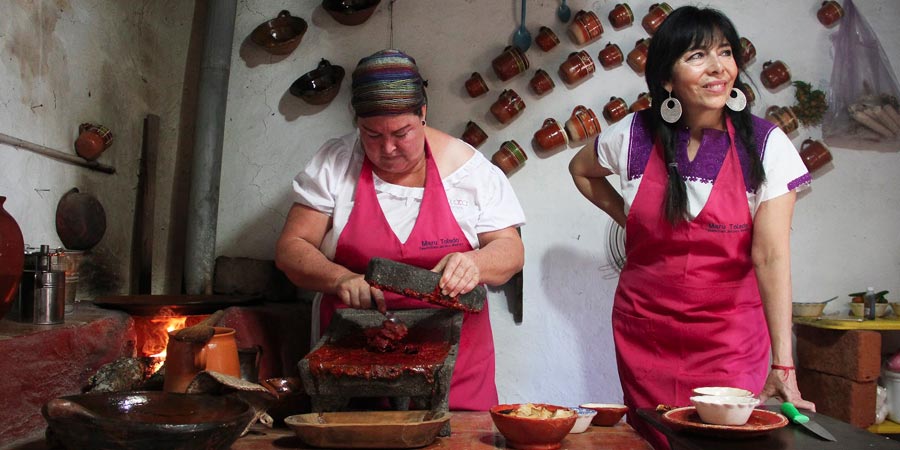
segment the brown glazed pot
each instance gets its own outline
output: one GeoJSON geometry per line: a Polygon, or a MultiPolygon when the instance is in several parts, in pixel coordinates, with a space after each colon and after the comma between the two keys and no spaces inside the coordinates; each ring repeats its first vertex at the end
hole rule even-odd
{"type": "Polygon", "coordinates": [[[651,37],[663,22],[673,10],[671,6],[664,2],[662,3],[651,5],[649,9],[648,14],[643,17],[642,24],[643,27],[651,37]]]}
{"type": "Polygon", "coordinates": [[[838,2],[831,0],[827,1],[823,1],[821,6],[817,13],[817,18],[824,26],[828,27],[839,21],[844,16],[844,10],[838,2]]]}
{"type": "Polygon", "coordinates": [[[286,10],[282,10],[276,18],[267,21],[256,27],[250,36],[250,40],[262,48],[269,53],[275,55],[284,55],[289,54],[301,43],[302,39],[308,28],[306,21],[299,17],[293,16],[286,10]]]}
{"type": "Polygon", "coordinates": [[[827,147],[820,142],[812,139],[806,139],[801,146],[800,155],[805,165],[811,174],[827,164],[832,161],[832,156],[827,147]]]}
{"type": "Polygon", "coordinates": [[[525,103],[517,93],[511,89],[507,89],[502,92],[497,100],[491,106],[490,111],[499,122],[505,124],[509,122],[525,108],[525,103]]]}
{"type": "Polygon", "coordinates": [[[651,96],[646,92],[642,92],[644,93],[639,94],[635,102],[630,105],[629,111],[633,113],[646,109],[650,108],[651,104],[651,96]]]}
{"type": "Polygon", "coordinates": [[[617,122],[626,116],[629,112],[627,103],[621,97],[611,97],[609,102],[603,107],[603,115],[610,124],[617,122]]]}
{"type": "Polygon", "coordinates": [[[473,72],[470,77],[466,80],[465,84],[465,88],[470,97],[474,98],[484,94],[488,92],[489,88],[482,77],[478,72],[473,72]]]}
{"type": "Polygon", "coordinates": [[[568,137],[564,128],[553,118],[549,118],[544,121],[542,126],[534,135],[535,142],[537,143],[539,148],[542,150],[548,151],[568,144],[568,137]]]}
{"type": "Polygon", "coordinates": [[[533,91],[538,95],[542,95],[556,87],[554,82],[547,72],[542,69],[538,69],[532,78],[529,83],[533,91]]]}
{"type": "Polygon", "coordinates": [[[544,51],[546,52],[551,50],[559,44],[560,40],[556,34],[549,28],[545,26],[541,26],[535,40],[536,44],[544,51]]]}
{"type": "Polygon", "coordinates": [[[624,54],[617,44],[608,43],[605,48],[600,51],[598,55],[598,60],[601,66],[606,69],[610,69],[621,65],[624,61],[624,54]]]}
{"type": "Polygon", "coordinates": [[[742,60],[745,65],[755,58],[756,54],[756,50],[755,47],[750,40],[744,37],[740,38],[742,60]]]}
{"type": "Polygon", "coordinates": [[[528,69],[530,65],[527,57],[521,50],[513,46],[507,46],[502,53],[492,60],[492,67],[498,78],[502,81],[506,81],[523,72],[528,69]]]}
{"type": "Polygon", "coordinates": [[[568,32],[573,41],[578,45],[585,45],[599,38],[603,31],[602,25],[596,14],[592,11],[579,10],[575,15],[573,20],[568,27],[568,32]]]}
{"type": "Polygon", "coordinates": [[[0,196],[0,319],[2,319],[9,310],[13,302],[23,272],[24,262],[24,241],[22,232],[17,222],[3,207],[7,197],[0,196]]]}
{"type": "Polygon", "coordinates": [[[791,75],[789,69],[783,62],[777,60],[775,61],[769,61],[763,64],[763,69],[760,76],[763,84],[766,87],[773,90],[787,83],[791,80],[791,75]]]}
{"type": "Polygon", "coordinates": [[[596,71],[595,65],[589,54],[586,51],[582,50],[578,52],[572,52],[564,62],[560,66],[558,72],[563,81],[569,84],[573,84],[581,80],[596,71]]]}
{"type": "Polygon", "coordinates": [[[488,136],[479,125],[472,121],[468,121],[462,136],[462,140],[466,142],[473,147],[477,148],[487,140],[488,136]]]}
{"type": "Polygon", "coordinates": [[[613,28],[618,29],[623,28],[632,24],[634,20],[634,16],[631,9],[627,3],[619,3],[609,12],[608,18],[613,28]]]}
{"type": "Polygon", "coordinates": [[[786,134],[794,131],[799,128],[799,121],[792,109],[790,107],[770,106],[766,111],[766,119],[775,124],[786,134]]]}
{"type": "Polygon", "coordinates": [[[577,142],[598,135],[601,130],[599,119],[592,110],[582,105],[579,105],[574,108],[571,116],[566,122],[565,127],[570,140],[577,142]]]}
{"type": "Polygon", "coordinates": [[[646,38],[637,41],[634,48],[630,52],[627,57],[627,63],[636,73],[643,74],[645,69],[650,39],[646,38]]]}
{"type": "Polygon", "coordinates": [[[527,155],[518,143],[514,140],[510,140],[503,143],[498,151],[493,154],[491,160],[496,165],[507,175],[513,172],[519,167],[524,164],[527,159],[527,155]]]}

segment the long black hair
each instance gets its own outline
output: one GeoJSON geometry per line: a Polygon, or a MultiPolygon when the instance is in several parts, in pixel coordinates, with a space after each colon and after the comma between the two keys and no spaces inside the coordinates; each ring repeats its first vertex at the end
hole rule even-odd
{"type": "MultiPolygon", "coordinates": [[[[654,34],[649,46],[645,72],[645,77],[652,100],[651,113],[647,115],[652,136],[662,143],[668,175],[668,182],[664,206],[666,219],[674,225],[684,221],[687,208],[687,195],[684,181],[674,163],[677,135],[677,124],[670,124],[661,119],[660,108],[669,96],[664,86],[666,82],[671,81],[673,67],[678,58],[691,49],[708,47],[720,36],[724,37],[731,47],[738,71],[734,87],[741,88],[744,84],[740,77],[744,64],[742,57],[740,39],[732,22],[720,10],[684,6],[673,11],[654,34]]],[[[753,121],[749,106],[740,111],[734,111],[726,107],[725,112],[729,115],[750,162],[750,189],[756,189],[766,178],[754,137],[753,121]]]]}

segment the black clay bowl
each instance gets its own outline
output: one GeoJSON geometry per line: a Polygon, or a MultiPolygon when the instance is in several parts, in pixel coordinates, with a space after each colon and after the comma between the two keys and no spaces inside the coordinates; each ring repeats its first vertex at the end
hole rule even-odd
{"type": "Polygon", "coordinates": [[[178,394],[155,391],[151,392],[130,392],[85,394],[62,397],[51,400],[42,408],[42,413],[49,425],[48,436],[70,449],[104,449],[151,450],[160,449],[199,450],[228,449],[241,434],[255,415],[248,404],[235,398],[200,394],[178,394]]]}
{"type": "Polygon", "coordinates": [[[344,25],[355,26],[363,23],[369,19],[379,4],[381,0],[323,0],[322,5],[325,10],[338,22],[344,25]]]}
{"type": "Polygon", "coordinates": [[[293,82],[290,88],[290,93],[313,105],[322,105],[331,102],[339,92],[341,84],[345,74],[345,70],[340,66],[330,64],[327,60],[323,59],[316,69],[305,74],[293,82]]]}
{"type": "Polygon", "coordinates": [[[266,21],[255,28],[250,37],[252,42],[258,45],[270,53],[276,55],[285,55],[291,53],[300,43],[304,34],[307,30],[308,26],[305,20],[299,17],[291,16],[287,10],[282,10],[276,18],[266,21]]]}

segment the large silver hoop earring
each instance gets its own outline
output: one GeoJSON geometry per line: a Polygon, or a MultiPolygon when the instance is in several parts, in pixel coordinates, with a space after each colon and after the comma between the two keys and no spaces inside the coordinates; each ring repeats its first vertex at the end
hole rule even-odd
{"type": "Polygon", "coordinates": [[[682,107],[680,101],[672,96],[671,92],[668,92],[669,96],[662,104],[660,110],[660,114],[663,120],[671,124],[678,122],[682,115],[682,107]]]}
{"type": "Polygon", "coordinates": [[[725,103],[728,108],[735,112],[741,111],[745,109],[747,105],[747,101],[746,96],[743,91],[737,88],[733,88],[728,98],[725,103]]]}

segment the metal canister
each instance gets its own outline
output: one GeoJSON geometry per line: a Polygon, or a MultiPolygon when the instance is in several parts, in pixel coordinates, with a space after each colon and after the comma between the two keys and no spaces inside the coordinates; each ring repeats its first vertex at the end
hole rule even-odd
{"type": "Polygon", "coordinates": [[[18,296],[13,306],[13,318],[21,322],[43,325],[64,323],[65,313],[65,271],[51,269],[49,246],[43,244],[37,258],[36,268],[24,270],[20,283],[18,296]]]}

